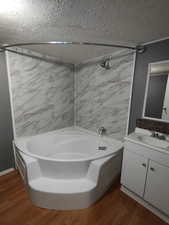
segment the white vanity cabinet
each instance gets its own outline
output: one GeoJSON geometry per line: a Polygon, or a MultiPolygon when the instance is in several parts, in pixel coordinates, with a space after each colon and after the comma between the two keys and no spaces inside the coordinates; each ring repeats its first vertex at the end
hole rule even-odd
{"type": "Polygon", "coordinates": [[[169,215],[169,155],[161,153],[163,152],[158,152],[138,144],[131,143],[127,141],[125,145],[123,156],[123,160],[121,180],[122,187],[126,188],[130,191],[134,193],[146,202],[168,215],[169,215]]]}

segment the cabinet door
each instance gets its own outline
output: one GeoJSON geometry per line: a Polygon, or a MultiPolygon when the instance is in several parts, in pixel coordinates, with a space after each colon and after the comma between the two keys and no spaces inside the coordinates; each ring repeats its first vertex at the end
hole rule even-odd
{"type": "Polygon", "coordinates": [[[147,179],[145,191],[144,199],[149,202],[153,205],[158,208],[165,213],[169,215],[169,168],[161,165],[155,162],[150,160],[150,164],[149,165],[147,179]]]}
{"type": "Polygon", "coordinates": [[[126,187],[140,196],[143,197],[145,185],[146,176],[148,160],[145,158],[139,155],[129,151],[125,150],[124,149],[123,158],[123,163],[121,179],[121,183],[126,187]]]}

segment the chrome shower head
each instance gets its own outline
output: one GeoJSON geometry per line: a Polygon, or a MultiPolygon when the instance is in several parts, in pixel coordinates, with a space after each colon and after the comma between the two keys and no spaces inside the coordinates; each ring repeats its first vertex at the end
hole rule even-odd
{"type": "Polygon", "coordinates": [[[111,68],[110,65],[110,59],[106,59],[102,62],[101,62],[100,66],[103,68],[106,68],[104,69],[109,70],[111,68]]]}

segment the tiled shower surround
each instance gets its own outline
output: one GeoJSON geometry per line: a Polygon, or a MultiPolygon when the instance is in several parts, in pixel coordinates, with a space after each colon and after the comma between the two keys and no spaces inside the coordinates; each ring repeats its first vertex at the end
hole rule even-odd
{"type": "MultiPolygon", "coordinates": [[[[129,99],[134,60],[133,59],[133,53],[124,51],[112,55],[111,65],[111,69],[107,70],[103,68],[97,63],[79,66],[75,70],[71,67],[67,65],[55,63],[29,56],[12,52],[7,52],[8,69],[11,82],[11,87],[13,110],[16,136],[26,136],[33,135],[57,129],[75,125],[95,132],[101,126],[105,126],[108,135],[117,139],[122,139],[125,135],[128,111],[129,99]]],[[[22,52],[37,56],[37,53],[27,50],[22,50],[22,52]]]]}
{"type": "Polygon", "coordinates": [[[123,51],[119,54],[114,55],[110,63],[112,69],[108,70],[103,68],[98,64],[83,67],[78,69],[75,76],[75,92],[76,90],[75,107],[76,111],[75,115],[76,121],[76,125],[93,131],[97,131],[98,127],[104,126],[107,130],[107,135],[108,135],[116,139],[121,139],[125,136],[127,123],[129,100],[130,92],[134,57],[133,59],[133,54],[129,53],[123,51]]]}
{"type": "MultiPolygon", "coordinates": [[[[63,65],[59,65],[53,62],[51,62],[39,59],[36,53],[36,57],[31,57],[24,55],[11,52],[7,52],[8,69],[11,82],[12,97],[14,117],[15,126],[15,130],[16,136],[26,136],[33,135],[69,126],[73,126],[74,122],[74,75],[72,68],[63,65]]],[[[18,52],[29,55],[35,55],[35,53],[31,51],[27,50],[20,50],[19,48],[18,52]]]]}

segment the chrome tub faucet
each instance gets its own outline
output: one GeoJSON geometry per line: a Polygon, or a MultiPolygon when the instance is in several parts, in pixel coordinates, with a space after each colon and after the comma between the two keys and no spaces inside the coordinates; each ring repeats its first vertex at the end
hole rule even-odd
{"type": "Polygon", "coordinates": [[[103,136],[106,132],[106,128],[102,126],[103,127],[99,127],[97,133],[100,135],[98,136],[103,136]]]}

